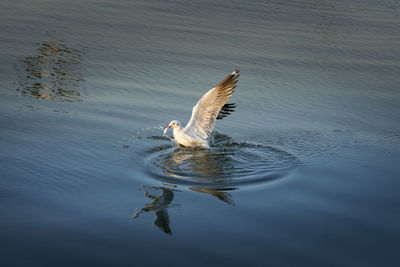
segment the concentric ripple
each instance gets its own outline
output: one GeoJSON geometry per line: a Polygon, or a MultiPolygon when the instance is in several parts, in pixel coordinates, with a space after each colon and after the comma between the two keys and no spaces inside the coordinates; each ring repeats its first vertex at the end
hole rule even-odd
{"type": "Polygon", "coordinates": [[[227,136],[216,134],[212,140],[210,149],[200,149],[196,150],[188,149],[159,147],[158,149],[149,151],[151,154],[146,162],[147,169],[153,176],[162,181],[170,183],[188,185],[229,186],[274,180],[285,176],[298,165],[298,159],[293,155],[287,152],[271,146],[248,142],[235,142],[227,136]]]}

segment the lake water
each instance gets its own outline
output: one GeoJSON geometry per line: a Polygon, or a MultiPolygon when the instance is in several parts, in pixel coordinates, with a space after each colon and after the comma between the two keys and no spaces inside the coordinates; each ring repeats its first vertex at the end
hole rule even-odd
{"type": "Polygon", "coordinates": [[[400,207],[400,1],[348,1],[344,0],[254,1],[75,1],[3,0],[0,4],[0,171],[0,206],[1,266],[382,266],[399,266],[400,207]],[[191,109],[202,95],[235,69],[240,68],[241,78],[231,101],[238,105],[235,112],[216,123],[210,149],[194,151],[174,148],[169,138],[162,135],[162,127],[175,118],[185,124],[190,119],[191,109]]]}

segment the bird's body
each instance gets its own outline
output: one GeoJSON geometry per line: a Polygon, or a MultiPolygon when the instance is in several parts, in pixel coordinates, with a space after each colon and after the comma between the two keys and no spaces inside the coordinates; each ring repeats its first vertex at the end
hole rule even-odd
{"type": "Polygon", "coordinates": [[[215,120],[224,118],[232,112],[234,108],[234,104],[227,104],[227,102],[233,93],[240,75],[238,69],[229,75],[215,87],[202,96],[198,102],[193,108],[191,117],[186,127],[182,127],[179,121],[174,120],[169,123],[169,125],[164,128],[164,135],[170,127],[173,129],[173,134],[175,142],[184,147],[208,147],[208,139],[214,127],[215,120]]]}
{"type": "Polygon", "coordinates": [[[208,147],[208,144],[207,139],[203,139],[189,131],[186,127],[182,128],[179,124],[178,127],[173,128],[173,136],[177,143],[185,147],[208,147]]]}

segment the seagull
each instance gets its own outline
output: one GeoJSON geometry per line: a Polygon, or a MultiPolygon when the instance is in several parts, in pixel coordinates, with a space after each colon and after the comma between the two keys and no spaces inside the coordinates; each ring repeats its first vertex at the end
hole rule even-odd
{"type": "Polygon", "coordinates": [[[234,111],[235,105],[234,103],[227,103],[234,91],[240,75],[238,69],[236,69],[223,80],[213,88],[203,95],[193,108],[191,117],[185,128],[183,128],[180,122],[176,120],[171,121],[164,129],[164,135],[167,133],[168,129],[172,128],[173,132],[174,141],[181,146],[194,148],[197,147],[202,147],[209,148],[208,139],[213,130],[214,126],[216,120],[221,119],[225,117],[234,111]]]}

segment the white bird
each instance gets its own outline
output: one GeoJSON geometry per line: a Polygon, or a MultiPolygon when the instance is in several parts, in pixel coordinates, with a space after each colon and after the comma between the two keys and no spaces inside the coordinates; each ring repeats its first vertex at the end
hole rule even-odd
{"type": "Polygon", "coordinates": [[[213,88],[203,95],[193,108],[191,117],[185,128],[183,128],[180,122],[176,120],[171,121],[164,129],[164,136],[170,127],[173,131],[174,141],[180,145],[186,147],[209,147],[208,143],[208,139],[214,127],[215,121],[218,119],[222,119],[234,111],[235,104],[227,104],[227,103],[234,91],[240,75],[239,70],[235,70],[223,80],[213,88]]]}

